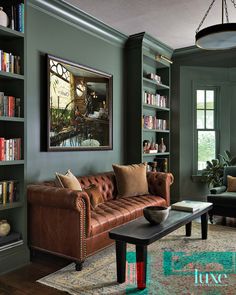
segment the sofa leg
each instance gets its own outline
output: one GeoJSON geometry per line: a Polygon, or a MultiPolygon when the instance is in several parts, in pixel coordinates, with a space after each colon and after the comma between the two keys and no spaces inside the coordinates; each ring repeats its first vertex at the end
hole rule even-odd
{"type": "Polygon", "coordinates": [[[76,263],[75,267],[76,271],[81,271],[83,267],[83,262],[76,262],[75,265],[76,263]]]}

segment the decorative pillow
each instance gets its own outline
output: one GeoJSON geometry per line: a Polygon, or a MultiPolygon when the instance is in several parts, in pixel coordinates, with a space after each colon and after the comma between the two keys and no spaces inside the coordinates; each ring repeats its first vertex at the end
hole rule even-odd
{"type": "Polygon", "coordinates": [[[148,185],[146,173],[146,163],[140,163],[142,164],[124,165],[113,165],[112,164],[115,175],[117,184],[118,196],[119,197],[136,196],[141,195],[148,194],[148,185]]]}
{"type": "Polygon", "coordinates": [[[68,170],[65,175],[57,173],[56,174],[56,182],[58,186],[64,188],[68,188],[74,190],[82,191],[82,190],[81,186],[78,180],[73,174],[70,170],[68,170]]]}
{"type": "Polygon", "coordinates": [[[83,190],[88,194],[88,195],[90,199],[90,201],[91,209],[94,210],[99,204],[104,203],[104,200],[102,195],[99,189],[96,185],[91,185],[91,186],[83,190]]]}
{"type": "Polygon", "coordinates": [[[235,177],[228,175],[227,176],[227,191],[230,192],[236,192],[236,177],[235,177]]]}

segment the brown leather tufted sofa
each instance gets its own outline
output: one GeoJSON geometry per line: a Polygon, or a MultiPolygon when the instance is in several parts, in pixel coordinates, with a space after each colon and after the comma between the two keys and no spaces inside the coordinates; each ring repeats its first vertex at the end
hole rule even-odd
{"type": "Polygon", "coordinates": [[[81,192],[63,188],[59,188],[55,186],[54,182],[46,182],[28,186],[28,217],[29,239],[29,245],[32,250],[39,250],[61,256],[72,260],[76,262],[76,269],[81,270],[82,264],[87,257],[108,246],[113,242],[108,236],[108,232],[113,228],[141,216],[144,207],[152,205],[164,205],[169,206],[170,202],[170,186],[173,181],[173,177],[171,173],[151,172],[147,172],[147,177],[150,194],[142,196],[117,198],[116,180],[113,172],[98,174],[99,175],[78,177],[81,184],[82,188],[87,187],[92,184],[97,185],[102,193],[105,202],[101,204],[94,210],[90,210],[90,201],[86,192],[81,192]]]}

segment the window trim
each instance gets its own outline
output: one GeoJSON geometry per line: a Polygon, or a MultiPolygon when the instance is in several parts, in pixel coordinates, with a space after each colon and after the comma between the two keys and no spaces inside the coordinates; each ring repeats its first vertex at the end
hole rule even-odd
{"type": "Polygon", "coordinates": [[[192,95],[192,99],[193,105],[192,103],[193,119],[193,164],[192,162],[193,168],[193,175],[200,175],[202,174],[202,170],[198,170],[198,131],[215,131],[215,150],[216,158],[219,153],[220,144],[219,129],[219,107],[220,87],[212,84],[201,82],[203,83],[193,83],[192,95]],[[215,91],[214,108],[214,129],[197,129],[197,90],[213,90],[215,91]]]}

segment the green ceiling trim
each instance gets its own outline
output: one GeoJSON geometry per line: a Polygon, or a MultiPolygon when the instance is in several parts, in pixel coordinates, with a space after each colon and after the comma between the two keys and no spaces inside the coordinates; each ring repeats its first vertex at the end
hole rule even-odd
{"type": "Polygon", "coordinates": [[[152,51],[157,52],[164,55],[169,58],[171,58],[172,55],[174,50],[170,47],[162,42],[156,39],[148,34],[144,32],[140,32],[142,33],[135,34],[130,36],[128,41],[127,43],[127,47],[138,47],[138,49],[141,45],[142,44],[145,49],[145,47],[149,50],[151,49],[152,51]],[[136,40],[136,43],[131,40],[134,39],[136,40]]]}
{"type": "Polygon", "coordinates": [[[44,12],[65,22],[91,34],[112,44],[123,48],[128,37],[120,32],[110,27],[102,22],[69,4],[59,0],[28,0],[28,5],[44,12]]]}
{"type": "Polygon", "coordinates": [[[208,52],[205,50],[201,49],[194,45],[195,46],[192,46],[181,48],[174,50],[173,57],[181,56],[183,55],[196,53],[203,52],[203,51],[208,52]]]}

